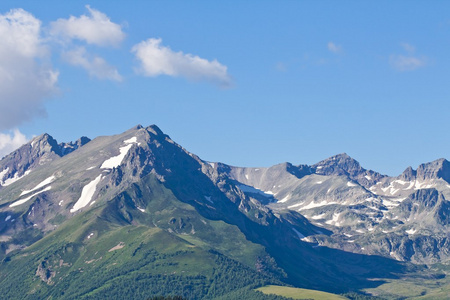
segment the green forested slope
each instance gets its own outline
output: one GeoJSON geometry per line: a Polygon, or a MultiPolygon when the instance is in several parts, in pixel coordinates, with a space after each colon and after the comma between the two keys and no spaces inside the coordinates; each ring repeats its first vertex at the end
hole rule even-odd
{"type": "MultiPolygon", "coordinates": [[[[71,219],[55,231],[25,250],[7,255],[1,264],[0,273],[0,289],[5,299],[145,299],[154,295],[177,295],[192,299],[206,298],[211,299],[247,287],[255,287],[270,283],[279,283],[276,266],[269,266],[258,272],[256,266],[259,261],[270,260],[263,247],[247,241],[237,227],[220,221],[209,220],[202,217],[189,205],[176,200],[171,193],[150,176],[143,185],[133,187],[107,203],[71,219]],[[145,212],[136,209],[136,200],[132,196],[139,190],[140,207],[145,207],[145,212]],[[200,234],[192,235],[193,230],[200,234]]],[[[248,289],[240,292],[262,297],[260,293],[252,292],[248,289]]]]}

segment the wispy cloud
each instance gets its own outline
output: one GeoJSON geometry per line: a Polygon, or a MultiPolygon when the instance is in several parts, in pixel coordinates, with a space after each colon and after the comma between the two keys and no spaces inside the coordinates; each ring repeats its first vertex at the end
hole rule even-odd
{"type": "Polygon", "coordinates": [[[400,55],[391,55],[389,59],[391,65],[395,70],[400,71],[412,71],[424,66],[426,66],[427,62],[427,61],[426,57],[419,57],[400,55]]]}
{"type": "Polygon", "coordinates": [[[18,148],[24,144],[27,143],[28,140],[25,135],[21,133],[18,129],[15,129],[9,133],[0,133],[0,159],[18,148]]]}
{"type": "Polygon", "coordinates": [[[79,47],[75,49],[63,53],[64,60],[71,64],[75,66],[79,66],[86,70],[91,77],[95,77],[99,79],[107,79],[117,81],[123,81],[121,76],[116,68],[110,65],[102,58],[98,56],[93,55],[89,55],[84,47],[79,47]]]}
{"type": "Polygon", "coordinates": [[[275,69],[278,71],[282,72],[286,72],[287,70],[287,66],[286,64],[282,62],[279,62],[275,64],[275,69]]]}
{"type": "Polygon", "coordinates": [[[401,47],[405,50],[406,54],[393,54],[389,56],[389,62],[392,68],[396,70],[401,72],[408,71],[412,71],[425,66],[428,64],[428,58],[422,55],[420,56],[416,55],[415,52],[416,50],[414,46],[407,43],[401,43],[401,47]]]}
{"type": "Polygon", "coordinates": [[[41,35],[41,22],[32,15],[22,9],[16,9],[0,16],[0,35],[2,38],[0,45],[0,130],[10,129],[30,120],[35,117],[46,115],[44,104],[44,100],[50,96],[57,90],[56,86],[58,78],[58,71],[52,68],[50,64],[50,55],[49,50],[45,45],[44,40],[41,35]]]}
{"type": "Polygon", "coordinates": [[[125,33],[122,31],[122,27],[118,24],[112,22],[107,15],[86,5],[89,15],[82,15],[79,17],[70,16],[69,19],[59,19],[51,23],[50,28],[50,33],[55,36],[57,36],[71,40],[74,39],[78,39],[86,42],[89,44],[94,44],[100,46],[118,46],[125,37],[125,33]]]}
{"type": "Polygon", "coordinates": [[[333,42],[329,41],[331,42],[328,42],[327,47],[330,52],[337,53],[341,53],[342,51],[342,46],[338,45],[333,42]]]}
{"type": "Polygon", "coordinates": [[[186,54],[180,51],[175,53],[168,47],[161,45],[162,40],[151,38],[134,46],[131,50],[139,61],[140,65],[138,72],[145,76],[154,77],[161,75],[166,75],[175,77],[180,76],[195,81],[205,80],[226,88],[231,86],[231,78],[227,71],[227,66],[223,65],[216,60],[211,61],[191,54],[186,54]]]}
{"type": "Polygon", "coordinates": [[[410,53],[414,53],[416,49],[415,48],[414,46],[407,43],[402,43],[400,44],[403,49],[407,52],[410,53]]]}

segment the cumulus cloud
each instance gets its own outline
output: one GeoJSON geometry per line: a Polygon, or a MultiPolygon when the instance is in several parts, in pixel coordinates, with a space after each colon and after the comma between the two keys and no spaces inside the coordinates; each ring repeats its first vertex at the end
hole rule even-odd
{"type": "Polygon", "coordinates": [[[102,58],[98,56],[90,56],[84,47],[79,47],[75,49],[64,53],[63,54],[64,60],[71,64],[75,66],[79,66],[83,68],[88,72],[91,77],[95,77],[99,79],[107,79],[117,81],[122,81],[122,78],[116,68],[110,65],[102,58]]]}
{"type": "Polygon", "coordinates": [[[14,129],[12,132],[8,133],[0,133],[0,158],[4,157],[5,156],[18,148],[26,143],[27,143],[28,140],[25,135],[21,133],[18,129],[14,129]]]}
{"type": "Polygon", "coordinates": [[[407,43],[402,43],[401,46],[408,53],[405,55],[398,55],[396,54],[390,55],[389,60],[390,65],[396,70],[401,72],[406,71],[412,71],[422,67],[426,66],[428,62],[428,58],[424,56],[419,56],[415,55],[415,47],[407,43]]]}
{"type": "Polygon", "coordinates": [[[342,50],[342,46],[336,44],[330,41],[331,42],[328,42],[327,46],[328,50],[334,53],[340,53],[342,50]]]}
{"type": "Polygon", "coordinates": [[[227,71],[227,66],[223,65],[216,60],[210,61],[191,54],[185,54],[182,52],[174,52],[168,47],[161,45],[162,40],[151,38],[134,46],[131,51],[141,63],[140,67],[138,71],[145,76],[154,77],[161,75],[178,76],[184,77],[190,80],[197,81],[204,80],[212,82],[222,87],[229,87],[231,84],[231,79],[227,71]]]}
{"type": "Polygon", "coordinates": [[[52,95],[55,91],[58,77],[58,72],[51,67],[49,61],[49,52],[43,41],[41,34],[41,22],[32,15],[22,9],[14,9],[5,14],[0,15],[0,35],[2,38],[0,45],[0,130],[9,129],[17,126],[31,119],[36,116],[42,116],[46,114],[43,103],[45,99],[52,95]]]}
{"type": "Polygon", "coordinates": [[[52,35],[62,37],[70,40],[75,39],[81,40],[86,42],[89,44],[94,44],[100,46],[118,46],[126,36],[122,29],[121,25],[111,22],[107,15],[86,5],[89,15],[82,15],[79,17],[72,16],[68,19],[59,19],[56,21],[51,23],[50,28],[50,32],[52,35]]]}
{"type": "Polygon", "coordinates": [[[81,67],[86,70],[91,77],[101,79],[107,79],[115,81],[121,81],[122,79],[117,69],[109,64],[100,56],[89,53],[86,47],[88,44],[92,45],[105,47],[118,46],[126,36],[122,29],[121,25],[112,22],[106,14],[94,9],[87,5],[86,7],[88,11],[89,15],[82,15],[78,17],[71,16],[67,19],[61,18],[50,24],[50,34],[57,42],[61,42],[64,48],[62,55],[64,60],[72,65],[81,67]]]}

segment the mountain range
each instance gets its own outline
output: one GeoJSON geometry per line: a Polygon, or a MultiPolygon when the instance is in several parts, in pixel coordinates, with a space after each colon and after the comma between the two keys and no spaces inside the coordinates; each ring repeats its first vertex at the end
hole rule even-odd
{"type": "Polygon", "coordinates": [[[176,143],[155,125],[144,127],[139,125],[121,134],[90,139],[83,137],[75,142],[59,143],[48,134],[40,135],[0,160],[0,290],[6,299],[145,299],[158,295],[179,295],[189,299],[285,299],[281,297],[265,295],[253,289],[268,285],[290,286],[345,294],[348,299],[393,298],[442,299],[450,290],[447,275],[449,271],[450,162],[442,159],[420,165],[416,170],[410,167],[397,177],[391,177],[366,169],[345,153],[334,156],[312,165],[296,165],[284,163],[269,167],[250,168],[205,161],[176,143]]]}

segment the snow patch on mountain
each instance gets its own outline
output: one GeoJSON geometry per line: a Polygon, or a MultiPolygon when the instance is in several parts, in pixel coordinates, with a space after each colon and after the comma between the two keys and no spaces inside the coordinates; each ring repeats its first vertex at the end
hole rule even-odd
{"type": "Polygon", "coordinates": [[[288,206],[289,210],[290,209],[301,206],[302,205],[304,204],[302,203],[298,203],[293,205],[288,206]]]}
{"type": "Polygon", "coordinates": [[[0,181],[4,180],[3,179],[3,178],[9,170],[9,167],[7,167],[7,168],[0,172],[0,181]]]}
{"type": "Polygon", "coordinates": [[[119,155],[112,157],[106,160],[101,166],[102,169],[111,169],[120,166],[124,158],[128,152],[131,148],[133,144],[137,143],[137,139],[136,137],[132,137],[132,138],[122,141],[127,145],[124,146],[119,149],[120,153],[119,155]]]}
{"type": "Polygon", "coordinates": [[[51,183],[56,179],[53,175],[47,178],[32,189],[30,190],[25,190],[19,195],[22,196],[29,193],[39,189],[51,183]]]}
{"type": "Polygon", "coordinates": [[[24,173],[22,176],[18,176],[18,174],[16,173],[13,178],[9,178],[2,182],[3,187],[4,186],[7,186],[12,184],[23,178],[29,174],[30,174],[31,170],[29,170],[25,172],[24,173]]]}
{"type": "Polygon", "coordinates": [[[80,197],[73,207],[70,211],[72,213],[84,207],[89,204],[96,190],[96,188],[98,184],[102,178],[101,174],[85,186],[83,187],[82,192],[80,197]]]}
{"type": "Polygon", "coordinates": [[[291,196],[289,195],[286,196],[282,199],[277,202],[283,203],[289,200],[291,196]]]}
{"type": "Polygon", "coordinates": [[[409,190],[413,188],[415,184],[415,180],[414,182],[410,182],[410,185],[404,189],[402,190],[409,190]]]}
{"type": "Polygon", "coordinates": [[[332,218],[331,220],[327,220],[325,223],[330,225],[339,226],[341,225],[339,221],[340,213],[334,213],[332,218]]]}
{"type": "Polygon", "coordinates": [[[44,189],[35,193],[28,197],[17,201],[10,205],[9,207],[14,207],[25,203],[35,196],[42,193],[47,191],[51,189],[51,186],[49,186],[44,189]]]}
{"type": "Polygon", "coordinates": [[[326,215],[327,214],[323,213],[319,215],[312,216],[311,219],[317,220],[318,219],[323,219],[326,215]]]}
{"type": "Polygon", "coordinates": [[[383,204],[389,209],[397,206],[401,203],[397,202],[396,202],[386,199],[383,198],[383,204]]]}
{"type": "MultiPolygon", "coordinates": [[[[410,181],[398,180],[398,179],[390,182],[388,186],[382,187],[381,190],[384,194],[394,195],[401,191],[408,191],[413,189],[416,190],[434,188],[437,186],[437,182],[434,180],[421,181],[417,180],[410,181]]],[[[372,192],[376,193],[376,186],[373,186],[369,188],[372,192]]]]}
{"type": "Polygon", "coordinates": [[[328,205],[335,204],[339,204],[336,202],[329,202],[326,200],[325,200],[318,203],[312,202],[305,206],[299,209],[300,210],[305,210],[314,208],[328,205]]]}
{"type": "Polygon", "coordinates": [[[129,144],[125,146],[120,148],[120,154],[116,156],[110,158],[105,161],[104,162],[101,166],[101,168],[111,169],[120,166],[125,156],[131,148],[133,144],[129,144]]]}
{"type": "Polygon", "coordinates": [[[296,233],[300,240],[301,238],[301,240],[305,239],[305,236],[297,230],[294,228],[291,229],[296,233]]]}
{"type": "Polygon", "coordinates": [[[416,231],[415,229],[409,229],[411,230],[406,230],[405,232],[410,235],[412,235],[417,232],[416,231]]]}
{"type": "Polygon", "coordinates": [[[131,138],[123,141],[125,144],[130,144],[137,143],[137,136],[136,138],[135,136],[131,138]]]}

